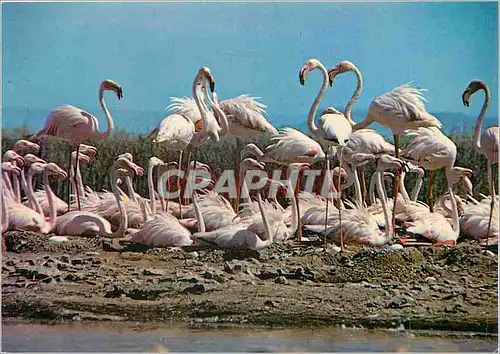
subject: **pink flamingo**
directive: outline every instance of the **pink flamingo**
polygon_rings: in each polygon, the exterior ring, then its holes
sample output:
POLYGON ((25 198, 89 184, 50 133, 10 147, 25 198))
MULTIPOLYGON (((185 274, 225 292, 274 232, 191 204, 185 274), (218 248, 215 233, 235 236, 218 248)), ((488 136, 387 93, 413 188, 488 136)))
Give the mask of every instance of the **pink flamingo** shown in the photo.
POLYGON ((53 193, 49 184, 49 175, 53 175, 61 179, 67 178, 67 174, 58 166, 52 163, 47 164, 44 171, 44 179, 45 189, 50 207, 49 224, 53 232, 62 235, 74 235, 95 234, 109 238, 118 238, 123 236, 127 228, 127 215, 124 204, 116 183, 116 178, 117 170, 122 169, 133 171, 136 175, 142 175, 144 170, 127 159, 122 157, 117 159, 111 169, 110 174, 110 182, 115 198, 120 210, 121 216, 120 224, 118 228, 115 232, 111 232, 111 225, 108 221, 96 214, 84 211, 73 211, 58 217, 56 215, 54 204, 52 199, 53 193))
MULTIPOLYGON (((69 162, 71 165, 71 152, 76 149, 77 153, 76 162, 78 168, 79 161, 78 156, 80 144, 87 140, 101 140, 106 139, 112 134, 114 127, 114 122, 104 100, 104 91, 114 91, 119 101, 123 96, 123 90, 119 84, 111 80, 105 80, 100 84, 99 93, 99 102, 104 112, 107 119, 108 126, 105 132, 98 131, 98 119, 89 113, 79 108, 69 105, 63 105, 51 111, 46 121, 44 128, 36 134, 37 137, 45 135, 54 136, 59 139, 69 141, 72 145, 72 150, 70 150, 69 162)), ((76 190, 76 194, 78 209, 81 210, 78 190, 76 190)), ((70 203, 69 200, 69 191, 68 194, 68 208, 70 203)))
POLYGON ((470 97, 479 90, 484 90, 485 94, 485 99, 479 116, 476 123, 474 135, 474 149, 486 156, 487 160, 488 182, 491 197, 490 212, 488 224, 488 236, 491 225, 495 203, 495 190, 492 172, 492 165, 498 163, 499 155, 500 133, 499 127, 497 125, 487 128, 482 135, 481 132, 481 127, 490 102, 490 91, 488 86, 482 80, 473 80, 464 91, 462 96, 463 104, 468 107, 470 106, 470 97))

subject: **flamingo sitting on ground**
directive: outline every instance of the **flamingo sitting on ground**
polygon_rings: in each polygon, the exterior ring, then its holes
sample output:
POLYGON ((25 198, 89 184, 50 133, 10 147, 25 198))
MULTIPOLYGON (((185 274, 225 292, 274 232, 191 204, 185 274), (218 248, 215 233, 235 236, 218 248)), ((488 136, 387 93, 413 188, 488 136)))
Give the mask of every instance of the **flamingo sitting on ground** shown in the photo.
MULTIPOLYGON (((488 236, 492 220, 495 201, 495 190, 492 172, 492 165, 498 163, 499 155, 500 133, 499 127, 497 125, 487 128, 482 135, 481 132, 481 127, 490 102, 490 91, 488 86, 482 80, 473 80, 464 91, 462 96, 463 104, 468 107, 470 106, 470 97, 479 90, 484 90, 485 94, 485 99, 479 116, 476 123, 474 135, 474 147, 476 151, 481 153, 486 156, 487 160, 488 182, 491 198, 490 212, 488 224, 488 236)), ((494 213, 497 218, 499 213, 494 213)), ((498 225, 498 220, 496 222, 498 225)))
MULTIPOLYGON (((11 179, 8 173, 4 173, 4 177, 2 180, 2 188, 6 190, 9 196, 13 198, 16 202, 21 203, 21 194, 19 182, 18 178, 11 179)), ((13 150, 7 150, 3 156, 3 162, 11 162, 17 166, 22 168, 25 164, 24 160, 18 153, 13 150)))
MULTIPOLYGON (((59 139, 68 141, 73 145, 70 151, 69 162, 71 165, 71 152, 76 149, 77 153, 76 162, 78 168, 79 158, 78 160, 79 145, 87 140, 101 140, 106 139, 112 134, 114 127, 114 122, 104 100, 104 91, 114 91, 119 101, 123 96, 123 90, 119 84, 111 80, 105 80, 101 82, 99 90, 99 102, 104 112, 107 119, 108 126, 106 132, 100 132, 98 128, 98 119, 89 113, 79 108, 69 105, 64 105, 57 108, 50 112, 43 129, 36 134, 37 138, 44 135, 54 136, 59 139)), ((79 211, 81 210, 78 190, 76 190, 76 197, 79 211)), ((70 204, 69 195, 69 187, 68 190, 68 205, 70 204)))
POLYGON ((96 214, 84 211, 73 211, 58 217, 56 215, 52 198, 53 194, 49 182, 49 175, 53 175, 62 180, 68 176, 60 167, 53 163, 47 164, 44 171, 44 183, 50 207, 49 224, 52 232, 61 235, 81 235, 92 234, 104 237, 111 238, 123 237, 124 233, 127 228, 127 215, 124 204, 116 183, 116 176, 117 170, 123 169, 132 171, 138 175, 142 175, 144 170, 127 159, 122 157, 117 159, 110 170, 110 180, 111 186, 121 213, 121 218, 119 228, 114 232, 111 231, 111 226, 108 221, 96 214))

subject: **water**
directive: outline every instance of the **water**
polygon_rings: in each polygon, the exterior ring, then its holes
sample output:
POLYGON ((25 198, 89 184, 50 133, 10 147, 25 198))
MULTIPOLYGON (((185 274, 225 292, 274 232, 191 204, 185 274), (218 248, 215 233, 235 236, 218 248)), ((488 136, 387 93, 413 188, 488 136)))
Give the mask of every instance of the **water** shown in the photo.
POLYGON ((497 347, 497 338, 483 339, 463 339, 415 336, 385 332, 375 332, 363 330, 313 329, 219 329, 212 330, 175 327, 154 327, 136 326, 128 324, 84 324, 44 325, 6 322, 2 328, 2 352, 25 352, 44 351, 57 352, 145 352, 165 350, 169 352, 293 352, 373 351, 404 352, 408 351, 429 352, 493 352, 497 347))

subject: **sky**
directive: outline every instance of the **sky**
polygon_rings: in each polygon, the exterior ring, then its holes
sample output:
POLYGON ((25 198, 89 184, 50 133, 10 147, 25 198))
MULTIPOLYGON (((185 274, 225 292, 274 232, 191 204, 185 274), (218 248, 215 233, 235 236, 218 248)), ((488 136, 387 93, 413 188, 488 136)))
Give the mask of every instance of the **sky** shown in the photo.
MULTIPOLYGON (((374 97, 411 80, 415 86, 426 89, 427 109, 431 112, 456 112, 476 116, 483 101, 483 93, 473 96, 470 109, 461 104, 461 94, 472 79, 479 78, 488 84, 493 95, 489 116, 498 113, 498 4, 493 2, 459 3, 240 3, 95 3, 2 3, 2 87, 3 125, 9 127, 25 124, 36 130, 41 128, 49 111, 62 104, 73 104, 99 117, 102 130, 106 124, 98 103, 98 83, 107 78, 120 82, 125 97, 120 101, 110 94, 106 98, 118 128, 133 131, 148 131, 160 121, 171 96, 190 96, 193 78, 201 66, 208 66, 216 79, 216 90, 220 100, 246 93, 259 97, 268 107, 269 120, 277 126, 302 126, 322 81, 321 72, 310 72, 305 87, 299 84, 298 73, 300 68, 309 58, 318 58, 328 69, 344 59, 355 63, 363 74, 364 88, 354 110, 366 110, 374 97)), ((333 106, 342 110, 357 85, 354 73, 339 75, 320 107, 333 106)))

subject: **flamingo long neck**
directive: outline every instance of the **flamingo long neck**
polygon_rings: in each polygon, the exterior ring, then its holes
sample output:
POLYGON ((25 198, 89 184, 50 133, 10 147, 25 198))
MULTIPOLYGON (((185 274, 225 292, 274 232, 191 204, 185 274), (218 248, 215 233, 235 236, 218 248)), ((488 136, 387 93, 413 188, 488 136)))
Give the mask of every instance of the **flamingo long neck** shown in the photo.
POLYGON ((137 199, 134 188, 133 189, 132 179, 130 176, 126 176, 125 179, 128 191, 129 191, 129 197, 132 201, 137 203, 137 199))
POLYGON ((229 124, 227 118, 227 117, 223 111, 220 107, 218 103, 218 102, 217 98, 213 103, 212 105, 212 109, 217 120, 221 128, 218 134, 221 136, 226 135, 229 131, 229 124))
POLYGON ((204 123, 203 132, 207 132, 208 127, 208 123, 207 110, 205 103, 201 101, 200 95, 200 91, 198 88, 198 83, 201 79, 201 75, 202 74, 198 73, 195 78, 192 87, 192 91, 193 97, 199 110, 202 117, 204 123))
POLYGON ((405 202, 408 202, 410 199, 408 192, 407 192, 404 180, 406 176, 406 173, 403 169, 400 174, 400 184, 399 189, 400 187, 400 192, 402 195, 405 202))
POLYGON ((363 81, 361 73, 357 67, 354 67, 353 70, 357 78, 357 85, 356 89, 348 103, 345 109, 344 114, 346 118, 350 123, 353 127, 357 124, 352 120, 351 115, 352 107, 359 97, 361 90, 362 92, 363 85, 363 81))
POLYGON ((124 233, 128 226, 128 218, 123 200, 121 196, 120 191, 117 185, 116 171, 117 170, 113 169, 110 175, 110 181, 112 189, 114 195, 120 211, 120 224, 117 230, 113 233, 107 235, 105 237, 114 238, 122 237, 124 233))
POLYGON ((150 163, 148 167, 148 186, 150 202, 151 208, 150 209, 153 216, 156 214, 156 203, 154 190, 153 179, 153 174, 154 164, 150 163))
POLYGON ((481 110, 476 123, 475 127, 473 141, 474 139, 474 146, 477 152, 481 149, 480 140, 481 130, 482 124, 484 120, 485 115, 490 103, 490 91, 487 85, 482 85, 482 89, 484 90, 485 94, 485 99, 481 110))
POLYGON ((49 206, 49 219, 48 223, 50 228, 49 231, 53 229, 55 227, 56 223, 57 216, 56 211, 56 207, 54 201, 54 197, 53 199, 54 194, 51 188, 50 189, 49 176, 49 172, 48 168, 45 168, 44 171, 43 175, 44 187, 49 206))
POLYGON ((10 178, 10 173, 6 171, 4 171, 3 174, 2 182, 6 191, 9 195, 10 197, 14 198, 14 194, 12 188, 12 186, 10 178))
POLYGON ((240 199, 243 198, 247 203, 250 199, 250 197, 248 189, 244 179, 245 174, 246 170, 240 165, 237 182, 236 188, 237 192, 237 199, 235 207, 235 211, 237 214, 239 209, 240 199))
POLYGON ((1 232, 4 233, 8 228, 9 223, 8 218, 8 212, 5 200, 5 197, 3 192, 0 192, 1 196, 1 208, 2 213, 1 222, 2 228, 1 232))
POLYGON ((19 203, 21 203, 21 193, 19 179, 17 175, 13 175, 13 190, 15 198, 15 200, 19 203))
POLYGON ((35 210, 35 207, 33 202, 28 196, 28 189, 26 177, 25 172, 25 168, 21 169, 21 186, 25 193, 28 199, 28 205, 31 209, 35 210))
MULTIPOLYGON (((28 173, 28 179, 27 188, 28 192, 27 196, 29 201, 30 199, 34 206, 34 210, 38 213, 44 216, 44 213, 42 208, 39 202, 36 198, 34 194, 33 187, 33 180, 35 172, 31 170, 28 173)), ((45 177, 44 179, 44 184, 45 182, 45 177)), ((49 184, 49 188, 50 190, 50 186, 49 184)))
MULTIPOLYGON (((69 173, 70 182, 72 190, 72 193, 76 193, 77 188, 77 184, 75 182, 75 170, 73 160, 72 158, 72 162, 70 166, 69 173)), ((82 195, 81 193, 80 195, 82 195)))
POLYGON ((389 214, 389 210, 385 193, 383 186, 383 182, 382 177, 383 172, 378 172, 376 173, 377 177, 376 183, 377 191, 378 195, 379 193, 379 199, 380 199, 384 214, 385 226, 385 236, 388 240, 392 237, 393 233, 391 218, 389 214))
POLYGON ((453 215, 453 210, 448 207, 448 205, 446 205, 446 201, 451 198, 450 197, 449 195, 442 195, 439 199, 437 203, 435 204, 439 204, 444 211, 449 214, 453 215))
POLYGON ((457 235, 458 236, 460 232, 460 228, 458 210, 457 204, 453 190, 453 184, 450 177, 451 171, 451 167, 447 167, 446 170, 446 174, 448 186, 448 191, 451 201, 452 214, 453 224, 452 226, 457 235))
MULTIPOLYGON (((297 199, 293 197, 291 199, 291 213, 292 211, 291 220, 291 234, 296 234, 294 233, 298 230, 299 224, 299 217, 300 219, 299 212, 298 208, 297 199)), ((286 184, 287 190, 292 191, 293 187, 290 178, 286 179, 286 184)))
POLYGON ((105 102, 104 97, 104 93, 105 89, 101 86, 99 90, 99 102, 105 114, 107 121, 107 129, 104 133, 98 132, 96 133, 96 137, 99 139, 105 139, 109 137, 112 133, 114 129, 114 122, 105 102))
POLYGON ((314 122, 315 118, 319 105, 325 94, 328 88, 329 82, 328 73, 325 67, 321 63, 318 67, 323 75, 323 83, 320 90, 313 103, 309 112, 307 123, 308 127, 312 135, 317 135, 319 131, 314 122))
POLYGON ((417 201, 419 193, 423 183, 423 180, 421 175, 420 172, 417 176, 417 180, 414 187, 412 192, 411 199, 413 201, 417 201))
POLYGON ((378 172, 374 172, 371 177, 370 179, 369 192, 369 196, 370 204, 372 205, 376 204, 375 189, 375 185, 378 177, 377 176, 378 172))
POLYGON ((205 223, 200 209, 198 203, 198 198, 195 191, 192 192, 193 206, 194 208, 197 221, 198 228, 198 232, 205 232, 206 230, 205 223))
POLYGON ((260 193, 258 193, 257 196, 257 200, 262 219, 263 222, 265 227, 266 232, 266 236, 264 241, 262 241, 262 245, 271 245, 274 239, 274 235, 271 231, 270 225, 265 211, 260 193))
POLYGON ((85 192, 83 184, 83 180, 81 174, 80 168, 80 164, 79 162, 76 166, 76 188, 78 188, 80 198, 83 198, 81 197, 85 196, 85 192))
POLYGON ((355 191, 356 200, 358 204, 359 207, 363 207, 362 197, 361 186, 360 181, 358 177, 357 168, 355 165, 351 165, 352 167, 354 177, 355 191))

